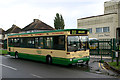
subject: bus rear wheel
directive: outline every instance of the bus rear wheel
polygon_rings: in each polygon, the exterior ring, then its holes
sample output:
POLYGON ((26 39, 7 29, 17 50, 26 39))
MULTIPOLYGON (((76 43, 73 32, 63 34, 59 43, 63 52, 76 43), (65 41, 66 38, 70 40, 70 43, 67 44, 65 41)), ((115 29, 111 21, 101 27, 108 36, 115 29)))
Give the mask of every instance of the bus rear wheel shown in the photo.
POLYGON ((15 52, 15 59, 16 59, 20 58, 18 56, 18 52, 15 52))
POLYGON ((52 57, 51 56, 47 56, 46 60, 47 64, 52 64, 52 57))

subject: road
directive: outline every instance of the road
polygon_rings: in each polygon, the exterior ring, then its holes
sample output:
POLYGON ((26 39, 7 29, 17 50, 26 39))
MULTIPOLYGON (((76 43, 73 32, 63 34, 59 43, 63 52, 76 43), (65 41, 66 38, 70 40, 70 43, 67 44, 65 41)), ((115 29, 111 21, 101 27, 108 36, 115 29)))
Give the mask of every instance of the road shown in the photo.
POLYGON ((0 63, 0 67, 2 67, 2 78, 114 78, 116 77, 102 74, 98 74, 90 72, 90 67, 84 67, 86 66, 80 67, 68 67, 57 65, 49 65, 45 63, 33 61, 21 59, 15 59, 11 57, 7 56, 0 56, 1 59, 2 57, 2 63, 0 63))

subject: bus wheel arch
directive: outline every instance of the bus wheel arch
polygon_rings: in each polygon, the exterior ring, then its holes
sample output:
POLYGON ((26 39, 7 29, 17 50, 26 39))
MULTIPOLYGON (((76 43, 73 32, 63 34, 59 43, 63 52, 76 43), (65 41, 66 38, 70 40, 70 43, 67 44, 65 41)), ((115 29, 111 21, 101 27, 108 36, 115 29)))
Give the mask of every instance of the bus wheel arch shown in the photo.
POLYGON ((47 55, 46 58, 46 63, 48 64, 52 64, 52 57, 49 55, 47 55))
POLYGON ((18 56, 18 52, 16 50, 15 55, 15 59, 16 59, 20 58, 18 56))

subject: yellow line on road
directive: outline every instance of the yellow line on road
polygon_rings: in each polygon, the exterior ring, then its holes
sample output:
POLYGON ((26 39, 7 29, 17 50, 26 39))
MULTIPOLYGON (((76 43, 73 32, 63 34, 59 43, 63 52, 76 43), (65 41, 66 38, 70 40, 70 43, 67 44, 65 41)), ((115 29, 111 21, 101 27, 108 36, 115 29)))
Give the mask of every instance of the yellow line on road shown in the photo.
POLYGON ((101 63, 98 63, 99 67, 103 70, 101 67, 101 63))
POLYGON ((109 71, 102 65, 104 64, 101 64, 102 68, 107 71, 109 71))
POLYGON ((103 65, 102 63, 98 63, 100 68, 103 70, 103 69, 107 71, 108 71, 103 65))

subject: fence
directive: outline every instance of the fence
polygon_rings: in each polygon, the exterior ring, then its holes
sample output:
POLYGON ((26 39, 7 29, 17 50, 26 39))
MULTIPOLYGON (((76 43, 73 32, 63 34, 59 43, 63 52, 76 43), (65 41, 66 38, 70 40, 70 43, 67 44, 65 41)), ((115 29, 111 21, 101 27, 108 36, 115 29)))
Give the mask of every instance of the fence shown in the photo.
POLYGON ((111 56, 115 56, 115 52, 113 52, 113 51, 117 50, 118 46, 119 44, 120 46, 120 40, 114 39, 102 39, 100 40, 93 40, 89 41, 90 53, 90 55, 100 55, 111 56))

